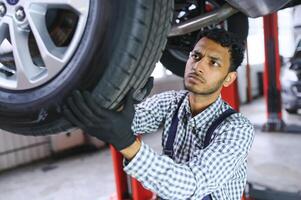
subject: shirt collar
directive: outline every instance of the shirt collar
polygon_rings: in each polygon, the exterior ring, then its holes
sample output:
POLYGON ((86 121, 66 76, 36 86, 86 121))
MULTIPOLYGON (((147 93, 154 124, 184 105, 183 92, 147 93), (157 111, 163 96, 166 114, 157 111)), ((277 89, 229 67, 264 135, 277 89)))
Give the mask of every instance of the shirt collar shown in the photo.
POLYGON ((187 92, 183 94, 185 95, 185 96, 182 103, 179 108, 178 114, 178 118, 180 119, 182 118, 186 118, 192 115, 191 114, 189 103, 188 92, 187 92))
MULTIPOLYGON (((220 109, 222 105, 223 100, 222 102, 221 96, 219 96, 216 101, 200 113, 193 117, 192 119, 194 122, 194 126, 196 129, 200 129, 201 128, 205 125, 209 123, 214 119, 220 109)), ((192 116, 189 103, 188 95, 187 94, 182 105, 180 108, 179 112, 179 116, 184 116, 184 113, 186 113, 186 117, 191 116, 192 116)))

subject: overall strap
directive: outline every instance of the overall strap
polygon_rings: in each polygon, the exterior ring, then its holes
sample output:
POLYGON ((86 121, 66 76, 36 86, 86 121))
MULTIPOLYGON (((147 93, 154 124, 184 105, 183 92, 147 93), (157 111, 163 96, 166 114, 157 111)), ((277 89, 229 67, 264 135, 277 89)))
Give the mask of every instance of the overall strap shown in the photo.
POLYGON ((171 125, 168 131, 167 140, 165 145, 163 149, 163 153, 171 158, 173 157, 173 146, 177 130, 178 123, 179 121, 178 116, 178 112, 180 107, 186 96, 186 93, 180 100, 178 103, 177 108, 173 116, 171 123, 171 125))
POLYGON ((204 148, 206 148, 209 144, 211 140, 212 135, 214 131, 226 118, 235 113, 237 113, 236 111, 231 108, 229 108, 229 109, 222 113, 218 118, 213 121, 211 125, 208 129, 206 133, 204 145, 204 148))
MULTIPOLYGON (((173 145, 177 130, 177 127, 179 120, 177 116, 178 116, 178 112, 179 108, 183 101, 186 95, 179 101, 178 106, 172 119, 171 126, 168 132, 168 136, 166 144, 163 150, 164 154, 170 157, 171 159, 173 156, 173 145)), ((206 132, 204 148, 208 146, 210 142, 212 135, 214 131, 226 118, 235 113, 236 113, 236 111, 230 108, 224 112, 216 119, 213 122, 206 132)), ((212 198, 210 194, 208 194, 201 200, 212 200, 212 198)))
MULTIPOLYGON (((226 118, 235 113, 236 113, 236 111, 230 108, 229 109, 222 113, 218 118, 214 120, 208 129, 206 133, 204 145, 204 148, 206 148, 210 143, 212 135, 214 131, 226 118)), ((208 194, 201 200, 212 200, 212 198, 210 194, 208 194)))

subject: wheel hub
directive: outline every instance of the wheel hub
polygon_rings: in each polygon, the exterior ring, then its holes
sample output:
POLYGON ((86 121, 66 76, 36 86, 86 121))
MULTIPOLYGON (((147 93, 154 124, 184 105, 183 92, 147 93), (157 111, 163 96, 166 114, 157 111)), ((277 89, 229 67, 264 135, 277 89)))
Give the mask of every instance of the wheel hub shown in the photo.
POLYGON ((15 15, 16 19, 20 21, 23 21, 25 19, 26 15, 23 8, 21 7, 20 7, 16 10, 15 15))
POLYGON ((20 0, 6 0, 8 4, 12 5, 16 5, 19 1, 20 0))
POLYGON ((89 0, 82 1, 74 0, 0 0, 0 88, 15 90, 25 90, 39 87, 52 79, 60 73, 68 63, 72 57, 79 44, 84 31, 88 16, 90 4, 89 0))

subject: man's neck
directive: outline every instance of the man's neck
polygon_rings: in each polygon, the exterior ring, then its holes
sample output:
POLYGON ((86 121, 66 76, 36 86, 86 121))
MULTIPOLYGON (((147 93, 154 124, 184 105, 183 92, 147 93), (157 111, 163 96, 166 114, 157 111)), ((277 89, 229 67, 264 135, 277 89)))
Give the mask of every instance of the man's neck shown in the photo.
POLYGON ((195 116, 204 110, 217 100, 218 96, 219 98, 220 93, 215 93, 211 95, 201 95, 190 92, 189 93, 189 102, 192 115, 195 116))

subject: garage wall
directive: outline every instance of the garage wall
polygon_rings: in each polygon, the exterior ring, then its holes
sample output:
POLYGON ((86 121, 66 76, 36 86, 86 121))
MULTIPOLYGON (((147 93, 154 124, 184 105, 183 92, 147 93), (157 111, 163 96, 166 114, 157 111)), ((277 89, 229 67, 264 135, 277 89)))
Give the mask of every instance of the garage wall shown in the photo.
POLYGON ((0 171, 11 168, 21 165, 30 163, 30 162, 48 157, 53 154, 59 153, 67 150, 81 146, 85 144, 92 145, 98 148, 101 148, 106 144, 94 138, 85 136, 80 129, 74 129, 69 132, 63 132, 48 136, 25 136, 14 134, 1 130, 0 131, 0 171))
POLYGON ((0 171, 6 169, 7 169, 36 160, 49 156, 51 152, 50 147, 50 138, 43 136, 44 137, 23 136, 9 133, 0 129, 0 171))

